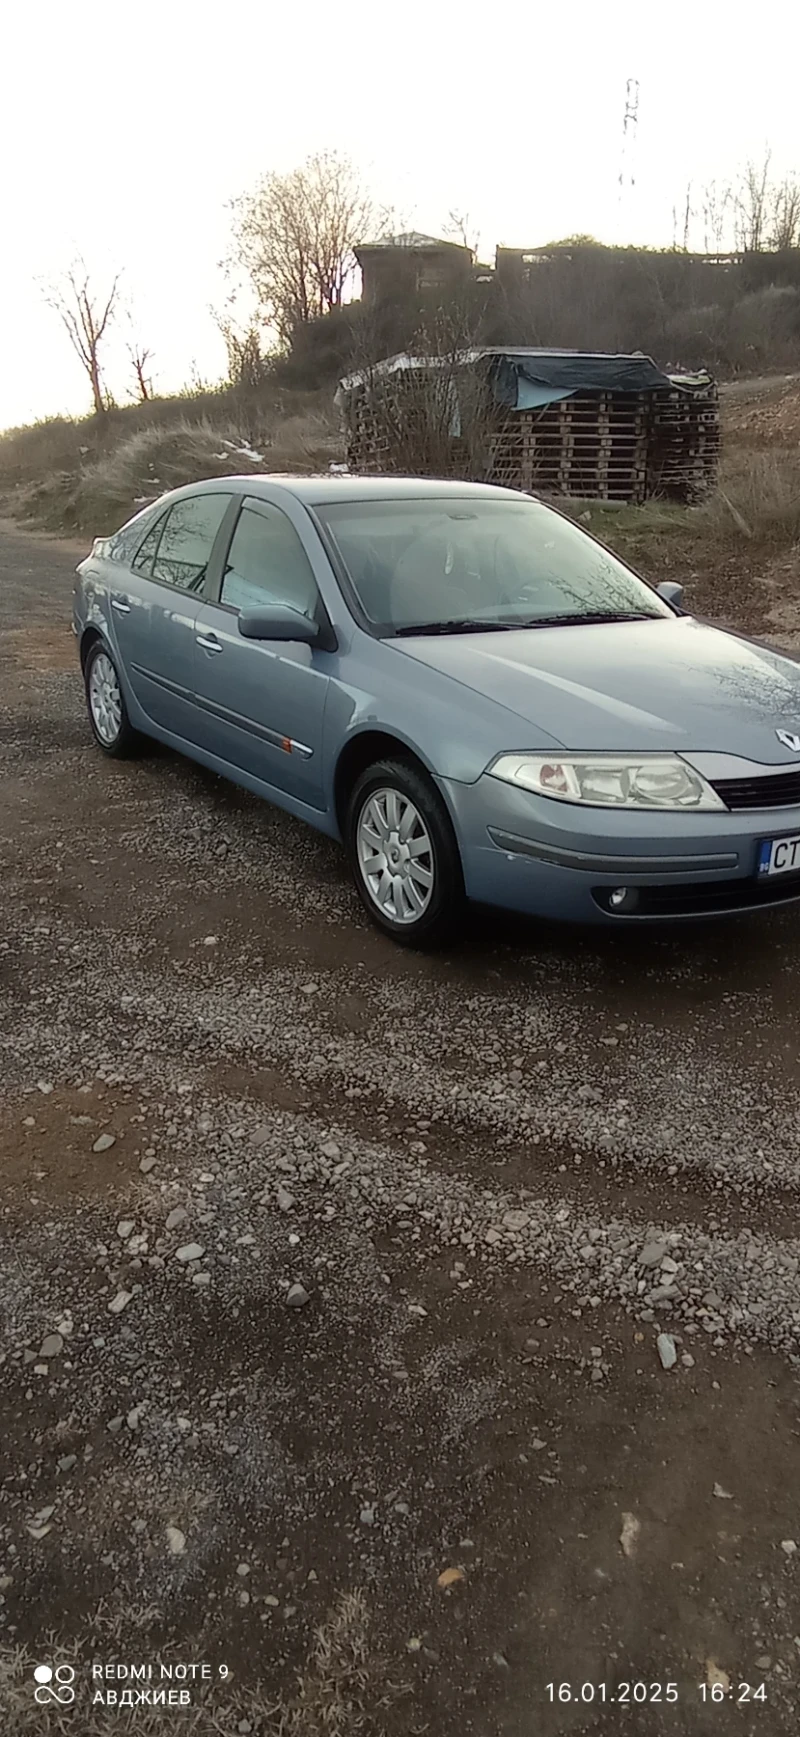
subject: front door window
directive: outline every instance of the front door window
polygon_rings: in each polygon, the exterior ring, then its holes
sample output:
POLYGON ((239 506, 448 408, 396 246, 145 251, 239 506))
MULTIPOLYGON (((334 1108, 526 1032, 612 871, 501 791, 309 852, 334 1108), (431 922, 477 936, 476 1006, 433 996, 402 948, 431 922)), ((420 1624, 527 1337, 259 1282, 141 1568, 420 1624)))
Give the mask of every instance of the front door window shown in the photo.
POLYGON ((248 498, 245 502, 236 524, 223 577, 220 602, 238 610, 269 605, 285 605, 313 619, 317 603, 317 587, 309 561, 298 534, 285 513, 270 503, 248 498))

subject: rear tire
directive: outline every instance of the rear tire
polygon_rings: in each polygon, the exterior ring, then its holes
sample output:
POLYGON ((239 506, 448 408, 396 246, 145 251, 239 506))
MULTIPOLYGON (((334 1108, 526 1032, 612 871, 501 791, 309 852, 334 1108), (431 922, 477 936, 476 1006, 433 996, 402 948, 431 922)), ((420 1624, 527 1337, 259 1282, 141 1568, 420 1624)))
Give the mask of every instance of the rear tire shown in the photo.
POLYGON ((136 754, 143 740, 130 723, 116 663, 106 644, 98 640, 93 643, 85 659, 84 674, 89 721, 96 744, 108 757, 123 758, 136 754))
POLYGON ((433 782, 413 761, 387 759, 374 763, 360 775, 349 798, 345 829, 345 840, 356 889, 371 920, 398 944, 430 950, 443 945, 456 933, 466 901, 459 850, 447 809, 433 782))

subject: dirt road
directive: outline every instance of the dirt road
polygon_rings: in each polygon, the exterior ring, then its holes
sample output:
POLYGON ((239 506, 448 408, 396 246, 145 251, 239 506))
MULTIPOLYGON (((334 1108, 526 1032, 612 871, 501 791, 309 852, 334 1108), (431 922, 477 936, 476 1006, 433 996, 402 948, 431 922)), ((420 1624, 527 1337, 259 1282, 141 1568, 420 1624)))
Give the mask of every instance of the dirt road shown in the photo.
POLYGON ((59 1729, 55 1704, 35 1704, 33 1665, 70 1665, 76 1702, 59 1716, 70 1733, 170 1730, 170 1710, 94 1698, 167 1688, 192 1695, 180 1726, 212 1734, 434 1733, 438 1735, 794 1733, 800 1660, 797 1352, 800 1323, 797 1222, 800 912, 655 938, 564 934, 477 913, 459 950, 435 961, 403 954, 366 927, 334 845, 167 752, 110 765, 91 747, 67 616, 75 550, 7 528, 0 535, 0 846, 4 899, 0 946, 0 1318, 0 1727, 6 1735, 59 1729), (661 1368, 660 1333, 675 1340, 676 1366, 661 1368), (208 1666, 209 1676, 159 1676, 182 1665, 208 1666))

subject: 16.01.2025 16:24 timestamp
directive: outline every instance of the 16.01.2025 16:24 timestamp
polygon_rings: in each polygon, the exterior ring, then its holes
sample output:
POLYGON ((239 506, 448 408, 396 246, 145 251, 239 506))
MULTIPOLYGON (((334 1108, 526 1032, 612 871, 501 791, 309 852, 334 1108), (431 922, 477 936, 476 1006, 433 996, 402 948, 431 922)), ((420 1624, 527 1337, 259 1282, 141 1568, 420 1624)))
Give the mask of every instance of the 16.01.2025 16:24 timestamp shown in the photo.
MULTIPOLYGON (((560 1683, 551 1682, 546 1685, 546 1695, 551 1702, 591 1704, 595 1702, 620 1704, 675 1703, 680 1699, 678 1685, 674 1682, 651 1682, 630 1680, 611 1685, 602 1682, 560 1683)), ((731 1683, 728 1688, 719 1682, 697 1684, 698 1698, 704 1703, 732 1702, 738 1704, 766 1702, 766 1684, 731 1683)))

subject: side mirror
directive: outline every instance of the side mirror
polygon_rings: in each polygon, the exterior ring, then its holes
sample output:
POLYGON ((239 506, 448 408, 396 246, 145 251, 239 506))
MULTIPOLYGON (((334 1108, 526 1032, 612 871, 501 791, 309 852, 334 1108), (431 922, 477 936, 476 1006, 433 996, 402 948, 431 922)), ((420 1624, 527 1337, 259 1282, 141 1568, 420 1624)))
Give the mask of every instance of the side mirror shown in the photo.
POLYGON ((684 588, 680 583, 666 581, 657 585, 656 589, 658 594, 666 601, 677 607, 682 607, 684 588))
POLYGON ((319 624, 287 605, 281 604, 243 609, 238 616, 238 632, 247 639, 313 644, 320 638, 319 624))

